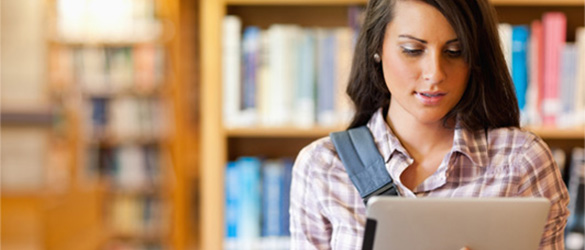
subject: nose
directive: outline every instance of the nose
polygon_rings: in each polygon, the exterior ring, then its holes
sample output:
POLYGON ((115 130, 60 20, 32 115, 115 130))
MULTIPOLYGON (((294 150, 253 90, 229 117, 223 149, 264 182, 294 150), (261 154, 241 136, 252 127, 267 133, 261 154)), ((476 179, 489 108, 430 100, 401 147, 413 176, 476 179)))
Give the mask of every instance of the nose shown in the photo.
POLYGON ((446 75, 444 70, 445 64, 440 52, 438 53, 429 53, 427 59, 424 63, 423 74, 423 78, 426 83, 433 84, 438 84, 444 81, 446 75))

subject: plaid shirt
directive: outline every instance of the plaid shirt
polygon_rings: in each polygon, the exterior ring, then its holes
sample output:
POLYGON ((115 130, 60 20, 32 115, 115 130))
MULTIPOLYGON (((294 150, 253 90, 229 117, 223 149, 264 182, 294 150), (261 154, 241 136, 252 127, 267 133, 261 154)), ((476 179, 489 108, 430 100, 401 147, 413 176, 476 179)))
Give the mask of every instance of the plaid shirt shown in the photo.
MULTIPOLYGON (((540 245, 540 249, 564 250, 564 229, 568 215, 567 207, 569 199, 567 190, 547 145, 538 137, 531 133, 514 128, 502 128, 490 130, 487 136, 484 130, 473 132, 462 129, 456 129, 452 148, 435 173, 413 190, 406 188, 401 182, 399 177, 413 160, 387 125, 380 109, 372 117, 367 125, 371 131, 380 152, 386 161, 386 168, 398 187, 401 197, 547 197, 551 202, 551 210, 540 245)), ((358 192, 350 180, 338 155, 329 137, 325 137, 314 142, 303 149, 298 156, 294 165, 290 204, 292 249, 361 249, 366 218, 366 209, 358 192)))

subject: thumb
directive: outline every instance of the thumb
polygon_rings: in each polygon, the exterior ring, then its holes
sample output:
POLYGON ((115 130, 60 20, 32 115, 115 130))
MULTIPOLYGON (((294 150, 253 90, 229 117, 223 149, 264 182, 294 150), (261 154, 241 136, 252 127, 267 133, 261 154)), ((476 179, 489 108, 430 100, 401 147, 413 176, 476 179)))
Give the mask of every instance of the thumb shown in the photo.
POLYGON ((459 250, 471 250, 471 249, 467 247, 464 247, 459 250))

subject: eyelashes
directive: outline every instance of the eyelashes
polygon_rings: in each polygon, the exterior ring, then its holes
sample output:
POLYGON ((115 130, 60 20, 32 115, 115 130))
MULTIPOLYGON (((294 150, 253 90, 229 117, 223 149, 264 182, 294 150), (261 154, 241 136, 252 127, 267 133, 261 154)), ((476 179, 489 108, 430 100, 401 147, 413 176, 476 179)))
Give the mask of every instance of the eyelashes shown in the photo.
MULTIPOLYGON (((425 50, 421 49, 413 49, 405 47, 401 47, 402 53, 410 57, 415 57, 423 54, 425 50)), ((443 51, 444 54, 451 58, 458 58, 462 56, 462 51, 460 50, 448 49, 443 51)))

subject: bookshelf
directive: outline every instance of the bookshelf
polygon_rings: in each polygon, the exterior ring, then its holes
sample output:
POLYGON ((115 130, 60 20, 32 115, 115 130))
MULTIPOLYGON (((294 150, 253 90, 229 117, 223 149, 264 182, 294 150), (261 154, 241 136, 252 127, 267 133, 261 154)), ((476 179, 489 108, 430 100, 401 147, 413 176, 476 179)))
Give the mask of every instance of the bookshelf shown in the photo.
MULTIPOLYGON (((195 41, 197 5, 194 1, 172 0, 138 0, 118 2, 52 0, 47 2, 48 34, 45 39, 48 50, 48 92, 58 110, 54 116, 59 118, 55 130, 67 138, 64 143, 72 156, 70 164, 81 190, 90 189, 94 183, 98 187, 94 203, 73 197, 70 204, 83 203, 84 209, 97 215, 89 227, 98 241, 87 238, 71 239, 73 235, 59 235, 61 241, 96 242, 92 245, 77 245, 71 248, 47 248, 55 249, 188 249, 197 243, 196 215, 189 211, 197 211, 197 140, 196 97, 197 90, 195 41), (76 18, 84 19, 77 22, 71 22, 76 18), (83 8, 84 4, 94 7, 83 8)), ((15 122, 25 119, 38 119, 36 115, 16 116, 6 113, 15 122)), ((66 217, 63 209, 56 207, 53 212, 57 218, 66 217)))
MULTIPOLYGON (((263 127, 239 128, 225 128, 222 121, 222 32, 222 18, 228 14, 237 15, 242 19, 242 28, 253 24, 265 29, 272 23, 291 23, 307 26, 334 27, 347 25, 347 7, 354 5, 365 5, 365 0, 226 0, 222 1, 204 0, 201 4, 200 12, 201 38, 201 93, 201 143, 206 146, 201 148, 200 172, 201 176, 201 249, 215 249, 222 245, 224 233, 224 220, 223 216, 224 198, 223 183, 226 163, 242 155, 263 155, 269 157, 295 156, 301 148, 316 139, 325 136, 330 132, 342 129, 342 126, 328 127, 314 127, 307 129, 288 127, 269 128, 263 127)), ((574 40, 575 27, 583 26, 584 12, 584 2, 580 0, 492 0, 500 17, 500 21, 515 24, 526 24, 541 17, 543 12, 556 10, 567 13, 568 41, 574 40)), ((585 127, 563 129, 551 128, 528 127, 528 129, 541 136, 552 146, 561 146, 570 147, 582 145, 585 138, 585 127)))

